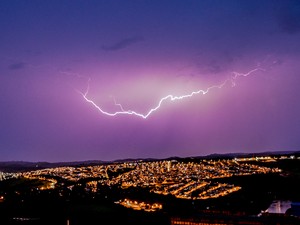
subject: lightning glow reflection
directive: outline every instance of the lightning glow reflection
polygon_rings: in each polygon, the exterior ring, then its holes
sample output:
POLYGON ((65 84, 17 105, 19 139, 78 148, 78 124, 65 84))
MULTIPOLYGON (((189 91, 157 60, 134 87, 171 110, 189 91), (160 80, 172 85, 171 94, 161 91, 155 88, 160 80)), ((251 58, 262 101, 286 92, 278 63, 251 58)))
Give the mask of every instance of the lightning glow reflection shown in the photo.
POLYGON ((114 104, 119 107, 120 107, 120 111, 112 112, 108 112, 104 110, 99 106, 91 99, 88 96, 90 85, 89 87, 90 79, 88 81, 88 85, 86 90, 84 93, 79 91, 78 92, 82 95, 86 102, 90 103, 92 105, 101 113, 105 115, 113 117, 113 116, 122 115, 130 115, 140 117, 144 119, 147 119, 150 115, 156 111, 162 106, 164 102, 169 101, 173 102, 192 97, 195 95, 201 94, 205 95, 206 94, 213 89, 221 88, 227 84, 227 83, 231 83, 233 87, 234 85, 235 87, 235 82, 237 78, 242 76, 244 77, 248 76, 253 73, 259 71, 265 71, 264 69, 260 68, 256 68, 246 73, 243 73, 233 72, 233 75, 220 84, 211 86, 203 90, 201 89, 196 91, 192 91, 191 93, 183 95, 177 96, 171 95, 171 94, 164 97, 160 99, 156 106, 152 108, 146 113, 145 114, 141 113, 131 110, 124 110, 123 106, 121 104, 117 103, 115 99, 114 100, 114 104))

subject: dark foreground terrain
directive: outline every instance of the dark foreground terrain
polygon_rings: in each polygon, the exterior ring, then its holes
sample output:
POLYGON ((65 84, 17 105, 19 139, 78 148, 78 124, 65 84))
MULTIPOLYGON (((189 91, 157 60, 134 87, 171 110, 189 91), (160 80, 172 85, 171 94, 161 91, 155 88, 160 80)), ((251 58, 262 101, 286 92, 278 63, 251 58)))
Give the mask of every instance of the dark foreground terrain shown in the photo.
POLYGON ((63 185, 57 185, 54 189, 40 190, 46 181, 38 179, 12 178, 0 182, 0 225, 48 225, 53 224, 58 225, 62 224, 73 225, 106 224, 129 224, 133 225, 174 224, 252 224, 300 224, 300 217, 290 212, 283 214, 270 214, 261 212, 267 209, 273 200, 287 200, 293 202, 300 202, 300 160, 287 158, 276 162, 255 161, 250 163, 282 169, 282 173, 265 174, 220 178, 220 182, 224 182, 243 187, 239 191, 220 198, 201 200, 183 200, 170 195, 160 195, 149 192, 146 188, 133 187, 125 189, 113 186, 98 186, 97 192, 87 189, 84 181, 73 184, 74 188, 70 189, 63 185), (114 203, 121 198, 127 198, 151 202, 159 202, 163 205, 162 209, 155 212, 145 212, 141 210, 133 210, 114 203))

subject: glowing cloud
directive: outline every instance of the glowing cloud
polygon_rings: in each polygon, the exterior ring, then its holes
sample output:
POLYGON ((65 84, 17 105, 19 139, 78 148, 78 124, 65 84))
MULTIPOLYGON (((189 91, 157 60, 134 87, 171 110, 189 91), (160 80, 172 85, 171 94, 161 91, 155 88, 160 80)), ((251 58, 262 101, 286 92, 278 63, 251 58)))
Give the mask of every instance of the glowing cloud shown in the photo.
POLYGON ((235 72, 234 71, 232 76, 224 81, 220 84, 211 86, 207 88, 202 90, 202 89, 190 92, 190 93, 183 95, 178 96, 170 94, 166 96, 161 98, 157 104, 157 105, 152 108, 146 113, 145 114, 141 113, 131 110, 124 110, 123 106, 119 103, 118 104, 114 98, 114 101, 115 105, 119 107, 121 111, 109 112, 108 112, 104 110, 99 106, 91 99, 88 97, 90 86, 89 86, 91 79, 88 80, 88 85, 86 90, 84 93, 79 91, 78 91, 82 96, 86 102, 90 103, 93 106, 101 113, 108 116, 115 117, 113 116, 124 115, 130 115, 140 117, 144 119, 146 119, 153 113, 159 110, 163 103, 167 101, 173 102, 181 100, 186 98, 190 98, 196 95, 200 94, 204 95, 206 94, 213 89, 221 88, 227 84, 227 83, 231 83, 233 87, 234 85, 235 87, 235 82, 237 78, 242 76, 245 77, 250 75, 255 72, 260 71, 265 71, 264 69, 260 68, 256 68, 246 73, 241 73, 235 72))

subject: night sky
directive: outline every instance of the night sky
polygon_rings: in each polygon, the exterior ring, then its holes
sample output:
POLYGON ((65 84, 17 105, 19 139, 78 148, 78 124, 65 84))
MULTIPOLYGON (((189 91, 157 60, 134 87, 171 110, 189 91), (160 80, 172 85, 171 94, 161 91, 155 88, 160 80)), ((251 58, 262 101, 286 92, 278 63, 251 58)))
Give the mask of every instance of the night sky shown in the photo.
POLYGON ((111 1, 45 0, 0 0, 0 161, 14 160, 35 161, 113 160, 127 158, 164 158, 172 156, 197 156, 215 153, 278 151, 300 150, 300 1, 282 0, 198 0, 115 0, 111 1), (213 88, 205 95, 201 94, 175 101, 166 100, 145 119, 130 113, 134 112, 144 115, 157 106, 161 98, 170 94, 174 96, 188 95, 194 91, 204 90, 224 82, 223 88, 213 88), (245 74, 254 70, 250 75, 233 78, 236 73, 245 74), (102 113, 94 106, 96 105, 109 114, 102 113), (84 95, 94 103, 86 101, 84 95), (112 116, 116 111, 123 113, 112 116))

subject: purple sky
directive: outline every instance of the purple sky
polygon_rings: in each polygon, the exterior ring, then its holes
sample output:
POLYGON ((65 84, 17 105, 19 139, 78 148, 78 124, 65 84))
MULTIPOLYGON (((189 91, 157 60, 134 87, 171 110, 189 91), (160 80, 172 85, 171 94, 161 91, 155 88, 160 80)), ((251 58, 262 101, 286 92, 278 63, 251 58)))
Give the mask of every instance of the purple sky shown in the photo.
POLYGON ((108 160, 145 157, 194 156, 214 153, 300 150, 300 2, 289 0, 247 0, 241 1, 209 0, 205 1, 181 0, 84 1, 72 0, 30 1, 0 0, 0 161, 13 160, 40 161, 108 160), (234 88, 229 81, 221 88, 212 89, 205 95, 200 94, 178 101, 164 101, 160 108, 145 119, 132 115, 109 116, 101 113, 79 93, 85 92, 89 84, 88 99, 92 100, 106 112, 113 113, 122 109, 114 104, 114 99, 127 110, 145 114, 158 104, 159 100, 169 94, 179 96, 220 84, 233 76, 234 72, 245 73, 258 68, 262 68, 246 76, 237 77, 234 88))

